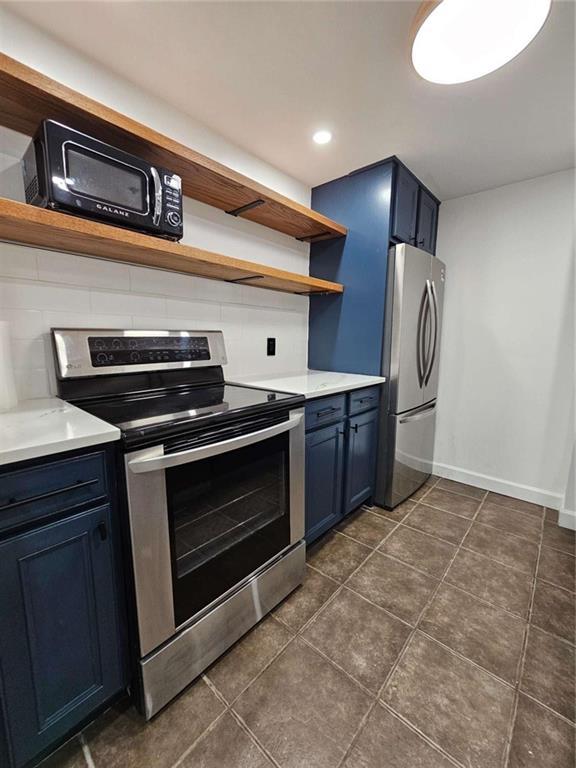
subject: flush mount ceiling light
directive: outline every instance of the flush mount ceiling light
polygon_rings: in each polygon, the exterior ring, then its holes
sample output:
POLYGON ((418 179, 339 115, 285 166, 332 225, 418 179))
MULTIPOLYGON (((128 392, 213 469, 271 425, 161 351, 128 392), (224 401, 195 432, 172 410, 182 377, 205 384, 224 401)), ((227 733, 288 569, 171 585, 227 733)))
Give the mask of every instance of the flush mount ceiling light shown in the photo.
POLYGON ((428 0, 422 3, 415 17, 412 32, 412 62, 417 72, 426 80, 440 84, 454 84, 474 80, 498 69, 516 56, 534 39, 547 19, 551 5, 551 0, 428 0))
POLYGON ((321 145, 329 143, 332 139, 332 133, 327 130, 319 130, 314 133, 313 138, 314 142, 321 145))

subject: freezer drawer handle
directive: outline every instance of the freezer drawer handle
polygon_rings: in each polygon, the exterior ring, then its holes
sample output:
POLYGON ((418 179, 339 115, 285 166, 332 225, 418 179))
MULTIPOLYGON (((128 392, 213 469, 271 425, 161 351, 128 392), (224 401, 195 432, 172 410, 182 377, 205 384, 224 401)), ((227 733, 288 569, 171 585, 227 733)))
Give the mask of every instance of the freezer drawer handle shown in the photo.
POLYGON ((184 451, 166 455, 134 459, 128 462, 128 466, 133 473, 140 473, 161 470, 180 465, 197 461, 251 445, 293 429, 301 423, 303 417, 303 413, 294 413, 287 421, 244 435, 184 451))
POLYGON ((408 423, 416 421, 425 418, 431 414, 435 409, 435 403, 434 405, 409 416, 402 417, 399 421, 400 424, 408 423))

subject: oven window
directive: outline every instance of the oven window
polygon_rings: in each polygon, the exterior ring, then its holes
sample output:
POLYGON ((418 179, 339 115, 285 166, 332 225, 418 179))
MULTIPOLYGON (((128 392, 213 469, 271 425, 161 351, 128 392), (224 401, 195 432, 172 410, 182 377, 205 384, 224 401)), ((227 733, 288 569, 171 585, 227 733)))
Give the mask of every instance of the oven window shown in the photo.
POLYGON ((65 151, 66 161, 66 184, 73 192, 120 207, 143 213, 148 211, 147 197, 147 179, 143 172, 110 158, 73 144, 67 143, 65 151))
POLYGON ((250 446, 206 459, 166 470, 167 500, 171 538, 176 625, 184 622, 243 580, 290 544, 289 489, 289 432, 250 446))

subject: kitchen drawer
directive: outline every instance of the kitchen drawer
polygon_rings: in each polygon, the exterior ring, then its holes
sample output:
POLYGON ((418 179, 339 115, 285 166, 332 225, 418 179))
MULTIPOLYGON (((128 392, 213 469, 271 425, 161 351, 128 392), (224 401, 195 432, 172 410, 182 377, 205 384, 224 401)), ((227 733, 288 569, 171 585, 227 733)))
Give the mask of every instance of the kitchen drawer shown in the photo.
POLYGON ((380 402, 380 386, 373 386, 353 391, 349 395, 349 415, 354 415, 378 407, 380 402))
POLYGON ((330 397, 322 398, 313 401, 306 405, 306 431, 341 420, 346 416, 346 396, 343 394, 330 397))
POLYGON ((103 499, 107 496, 106 469, 106 454, 102 450, 90 454, 59 460, 0 474, 0 533, 14 527, 36 521, 43 521, 57 514, 71 510, 85 503, 103 499))

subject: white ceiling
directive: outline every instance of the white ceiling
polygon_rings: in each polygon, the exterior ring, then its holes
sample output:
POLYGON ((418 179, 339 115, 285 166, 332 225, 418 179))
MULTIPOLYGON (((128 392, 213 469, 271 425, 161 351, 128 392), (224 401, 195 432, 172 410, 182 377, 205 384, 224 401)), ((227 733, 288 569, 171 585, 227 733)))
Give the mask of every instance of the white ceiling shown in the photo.
POLYGON ((502 69, 475 82, 452 86, 433 85, 420 79, 410 65, 407 37, 418 2, 398 2, 20 2, 9 8, 140 86, 160 96, 244 148, 300 180, 315 185, 395 153, 443 200, 574 166, 574 3, 570 0, 556 0, 542 32, 528 48, 502 69), (333 130, 333 143, 320 147, 311 143, 311 133, 322 126, 333 130))

